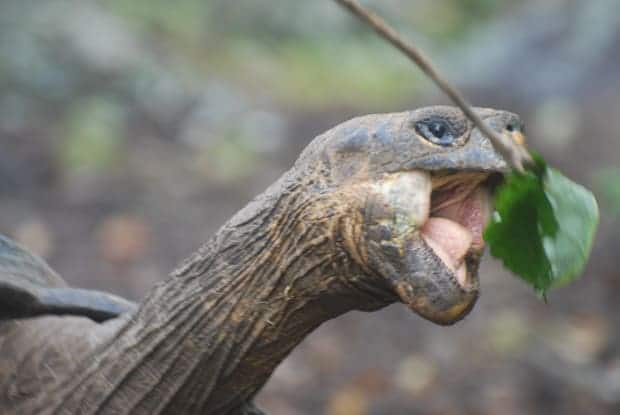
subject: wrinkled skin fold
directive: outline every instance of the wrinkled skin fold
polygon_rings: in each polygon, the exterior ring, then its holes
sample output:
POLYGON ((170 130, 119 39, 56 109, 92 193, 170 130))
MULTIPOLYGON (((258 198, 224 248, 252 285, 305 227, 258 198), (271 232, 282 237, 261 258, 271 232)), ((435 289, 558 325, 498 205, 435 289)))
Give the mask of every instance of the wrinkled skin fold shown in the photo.
MULTIPOLYGON (((288 172, 226 223, 205 245, 178 267, 168 279, 154 287, 137 310, 100 324, 78 315, 0 319, 0 414, 189 414, 230 415, 262 413, 250 403, 278 365, 298 343, 323 322, 352 310, 373 311, 399 301, 421 316, 441 325, 452 324, 469 314, 478 296, 478 265, 483 249, 479 235, 486 216, 486 178, 506 171, 507 165, 484 136, 454 107, 431 107, 402 113, 370 115, 347 121, 315 138, 288 172)), ((476 109, 482 118, 497 131, 520 139, 521 122, 515 114, 491 109, 476 109)), ((0 260, 0 279, 4 267, 0 260)))

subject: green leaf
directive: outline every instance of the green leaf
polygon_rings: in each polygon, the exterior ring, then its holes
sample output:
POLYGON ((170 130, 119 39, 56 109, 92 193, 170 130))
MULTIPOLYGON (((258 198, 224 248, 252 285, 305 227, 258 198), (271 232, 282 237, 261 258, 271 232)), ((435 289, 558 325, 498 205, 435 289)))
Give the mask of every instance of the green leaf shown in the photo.
POLYGON ((562 285, 577 278, 583 270, 589 256, 598 222, 598 208, 594 196, 587 189, 563 176, 558 170, 548 167, 542 158, 535 156, 536 167, 524 174, 510 173, 505 182, 497 191, 495 201, 496 211, 484 233, 484 237, 490 247, 491 254, 502 260, 505 266, 531 285, 540 294, 544 297, 550 288, 562 285))

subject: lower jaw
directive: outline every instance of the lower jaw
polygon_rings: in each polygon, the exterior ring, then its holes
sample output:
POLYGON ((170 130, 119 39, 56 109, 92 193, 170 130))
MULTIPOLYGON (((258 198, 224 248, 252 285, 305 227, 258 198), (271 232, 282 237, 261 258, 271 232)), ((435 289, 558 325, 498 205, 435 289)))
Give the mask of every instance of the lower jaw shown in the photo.
POLYGON ((403 281, 393 287, 400 298, 401 302, 417 314, 426 319, 440 325, 451 325, 463 319, 472 310, 476 303, 479 295, 479 282, 477 274, 481 252, 472 251, 467 254, 459 268, 463 270, 465 277, 460 280, 456 273, 452 272, 451 287, 447 290, 452 290, 451 294, 442 293, 436 296, 419 295, 415 287, 411 282, 403 281))
POLYGON ((478 290, 479 286, 478 275, 478 270, 483 251, 470 250, 464 258, 461 264, 457 269, 455 273, 455 276, 461 288, 467 291, 478 290), (462 276, 458 275, 462 272, 462 276))
POLYGON ((442 247, 432 240, 424 235, 422 235, 427 247, 432 250, 435 255, 442 261, 445 267, 449 269, 461 288, 466 291, 469 291, 478 288, 477 274, 480 261, 484 251, 484 247, 475 247, 470 245, 470 247, 457 264, 452 263, 448 254, 444 251, 442 247))
POLYGON ((443 310, 434 313, 429 317, 425 317, 437 324, 444 325, 451 325, 456 323, 466 317, 474 307, 479 296, 479 285, 477 277, 477 270, 473 270, 466 264, 462 265, 466 268, 466 280, 465 284, 458 283, 460 287, 463 291, 462 300, 443 310))
POLYGON ((466 317, 476 304, 479 293, 477 289, 468 290, 461 301, 445 308, 439 309, 428 308, 412 299, 414 301, 407 301, 405 293, 397 289, 397 292, 401 298, 402 301, 414 312, 424 318, 436 324, 443 325, 445 326, 454 324, 466 317))
POLYGON ((478 292, 477 290, 471 293, 472 297, 467 301, 457 304, 450 309, 444 312, 440 319, 434 322, 441 325, 451 325, 461 320, 466 317, 476 304, 478 296, 478 292))

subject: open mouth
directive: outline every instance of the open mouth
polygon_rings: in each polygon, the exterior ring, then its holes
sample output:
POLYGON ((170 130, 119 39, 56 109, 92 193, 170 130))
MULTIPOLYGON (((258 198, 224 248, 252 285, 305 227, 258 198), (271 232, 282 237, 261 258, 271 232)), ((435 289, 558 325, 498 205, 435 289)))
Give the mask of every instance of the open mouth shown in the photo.
POLYGON ((387 277, 400 300, 421 316, 439 324, 452 324, 465 316, 473 307, 478 296, 478 267, 485 247, 483 233, 492 213, 491 194, 494 186, 502 181, 502 174, 493 172, 430 172, 422 170, 413 170, 392 174, 374 183, 364 213, 372 224, 369 233, 370 239, 380 241, 369 245, 375 254, 367 256, 378 273, 387 277))
POLYGON ((428 218, 421 228, 421 234, 427 245, 454 275, 461 286, 466 289, 470 288, 474 285, 478 264, 485 247, 483 233, 492 213, 491 194, 492 185, 496 178, 488 173, 474 172, 451 174, 438 173, 431 175, 432 191, 430 199, 430 212, 428 218))

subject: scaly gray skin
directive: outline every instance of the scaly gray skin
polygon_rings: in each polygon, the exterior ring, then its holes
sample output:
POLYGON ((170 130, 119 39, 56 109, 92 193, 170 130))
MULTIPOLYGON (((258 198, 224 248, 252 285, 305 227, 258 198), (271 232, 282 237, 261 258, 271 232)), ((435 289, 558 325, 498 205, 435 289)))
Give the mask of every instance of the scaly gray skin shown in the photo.
MULTIPOLYGON (((223 415, 259 413, 250 403, 278 365, 302 339, 323 322, 351 310, 373 311, 400 300, 421 316, 439 324, 452 324, 470 312, 478 295, 477 269, 480 253, 469 255, 467 280, 461 283, 420 236, 420 226, 425 219, 424 203, 430 196, 430 172, 504 172, 508 166, 487 141, 456 108, 434 107, 402 113, 364 116, 345 122, 313 140, 290 171, 227 222, 215 236, 162 283, 157 285, 135 313, 99 324, 82 317, 54 316, 10 320, 0 323, 0 414, 212 414, 223 415), (440 120, 453 132, 453 139, 437 145, 420 136, 419 121, 440 120)), ((521 125, 515 114, 489 109, 476 110, 497 131, 513 130, 521 125)))

